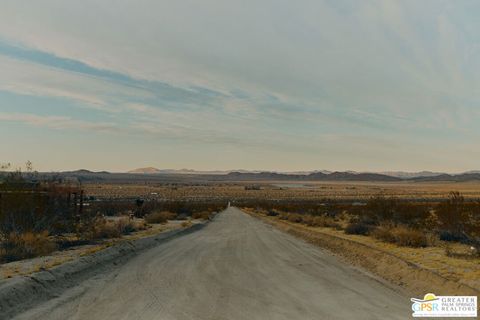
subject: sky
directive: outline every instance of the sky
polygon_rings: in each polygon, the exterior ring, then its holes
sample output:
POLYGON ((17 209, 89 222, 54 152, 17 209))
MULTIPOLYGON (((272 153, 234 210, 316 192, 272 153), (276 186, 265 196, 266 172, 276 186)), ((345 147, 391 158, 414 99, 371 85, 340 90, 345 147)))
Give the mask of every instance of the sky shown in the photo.
POLYGON ((388 170, 461 172, 480 168, 480 2, 476 1, 304 0, 298 1, 276 0, 85 0, 81 1, 43 0, 33 1, 1 0, 0 8, 0 163, 10 162, 16 167, 30 159, 39 171, 86 169, 122 172, 139 167, 209 170, 247 169, 288 171, 305 170, 333 170, 384 171, 388 170))

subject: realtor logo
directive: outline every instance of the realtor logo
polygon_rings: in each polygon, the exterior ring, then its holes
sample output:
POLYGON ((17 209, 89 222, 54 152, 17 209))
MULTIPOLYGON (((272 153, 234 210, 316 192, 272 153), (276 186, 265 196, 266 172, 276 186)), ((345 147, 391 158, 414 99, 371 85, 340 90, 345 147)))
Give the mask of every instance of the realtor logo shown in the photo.
POLYGON ((428 293, 421 299, 411 298, 412 304, 413 317, 477 317, 477 296, 437 296, 432 293, 428 293))

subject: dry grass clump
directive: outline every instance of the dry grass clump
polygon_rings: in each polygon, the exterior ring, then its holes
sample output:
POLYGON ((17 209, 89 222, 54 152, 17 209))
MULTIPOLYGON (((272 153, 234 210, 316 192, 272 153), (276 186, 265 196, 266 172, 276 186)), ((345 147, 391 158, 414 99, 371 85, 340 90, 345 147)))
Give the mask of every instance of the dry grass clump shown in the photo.
POLYGON ((396 239, 396 243, 401 246, 416 247, 426 247, 428 244, 428 240, 424 232, 418 230, 410 229, 406 227, 396 227, 394 232, 396 239))
POLYGON ((122 217, 122 218, 116 221, 115 220, 115 224, 121 235, 122 234, 128 234, 132 232, 143 230, 145 230, 147 227, 145 222, 141 220, 139 221, 133 220, 128 217, 122 217))
POLYGON ((113 221, 109 221, 102 217, 96 219, 94 223, 92 224, 91 229, 86 232, 86 237, 92 239, 100 239, 105 238, 107 239, 120 237, 121 233, 120 230, 113 221))
POLYGON ((391 243, 395 243, 396 240, 393 231, 392 233, 393 228, 390 226, 379 226, 372 231, 371 234, 374 238, 387 242, 391 243))
POLYGON ((277 210, 271 209, 267 211, 266 214, 268 216, 278 216, 279 214, 279 212, 277 210))
POLYGON ((479 251, 473 246, 469 246, 468 249, 464 248, 463 247, 460 251, 458 248, 454 248, 452 245, 448 244, 445 247, 445 255, 449 257, 464 259, 476 259, 480 258, 480 251, 479 251))
POLYGON ((192 214, 192 218, 195 219, 199 219, 208 220, 210 217, 210 212, 206 211, 203 211, 199 212, 195 212, 192 214))
POLYGON ((314 217, 310 215, 306 215, 302 217, 302 222, 308 226, 314 226, 314 217))
POLYGON ((165 223, 169 220, 172 220, 176 218, 176 214, 171 212, 165 211, 161 211, 163 212, 153 212, 145 216, 145 221, 148 223, 156 224, 161 223, 161 224, 165 223))
POLYGON ((334 228, 338 230, 342 229, 341 225, 336 222, 334 218, 326 216, 313 216, 308 214, 288 213, 282 212, 277 216, 282 220, 286 220, 290 222, 297 223, 303 223, 308 226, 315 227, 325 227, 334 228))
POLYGON ((128 217, 123 217, 117 220, 108 220, 102 217, 98 217, 92 225, 90 229, 85 232, 85 236, 90 239, 104 239, 117 238, 122 235, 141 230, 145 230, 147 225, 142 221, 137 221, 133 220, 128 217))
POLYGON ((282 220, 288 220, 288 218, 289 214, 284 212, 280 212, 282 213, 279 213, 278 218, 282 220))
POLYGON ((345 229, 345 233, 348 234, 365 235, 369 235, 372 229, 372 226, 369 225, 364 223, 358 222, 354 223, 349 223, 345 229))
POLYGON ((22 234, 12 233, 3 241, 0 251, 0 260, 6 262, 46 255, 56 250, 56 243, 50 239, 47 231, 37 233, 27 232, 22 234))
POLYGON ((387 242, 394 243, 400 246, 417 247, 424 247, 428 246, 428 239, 425 233, 418 230, 413 229, 402 226, 395 227, 385 226, 381 226, 372 231, 372 235, 376 238, 383 241, 387 242))
POLYGON ((181 223, 181 227, 186 228, 192 226, 192 222, 188 220, 189 221, 184 221, 181 223))
POLYGON ((333 228, 339 230, 343 229, 342 228, 340 224, 335 221, 332 217, 324 216, 317 216, 319 217, 314 217, 312 222, 312 226, 317 227, 324 227, 333 228))
POLYGON ((300 223, 303 221, 302 216, 298 214, 292 213, 293 214, 289 214, 287 219, 289 222, 300 223))

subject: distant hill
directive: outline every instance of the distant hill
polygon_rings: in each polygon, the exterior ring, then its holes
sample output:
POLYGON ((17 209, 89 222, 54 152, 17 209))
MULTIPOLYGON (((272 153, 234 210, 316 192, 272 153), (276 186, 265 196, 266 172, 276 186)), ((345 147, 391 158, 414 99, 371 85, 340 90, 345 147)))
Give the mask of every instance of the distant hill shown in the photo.
MULTIPOLYGON (((127 172, 127 173, 136 174, 187 174, 185 175, 196 174, 200 175, 210 174, 214 175, 221 174, 227 174, 231 171, 223 171, 219 170, 211 171, 199 171, 191 169, 160 169, 153 167, 147 167, 145 168, 138 168, 127 172)), ((241 170, 243 172, 247 172, 249 171, 241 170)))
POLYGON ((162 172, 162 170, 152 167, 147 167, 143 168, 139 168, 129 171, 128 172, 128 173, 135 174, 157 174, 162 172))
POLYGON ((421 182, 436 181, 450 181, 459 182, 476 181, 480 181, 480 173, 465 173, 461 174, 452 175, 448 174, 443 174, 438 176, 430 177, 419 177, 411 179, 410 180, 421 182))
POLYGON ((320 172, 311 173, 306 175, 298 174, 288 174, 272 172, 250 173, 231 172, 227 176, 232 179, 243 180, 289 180, 324 181, 401 181, 402 179, 395 177, 373 173, 363 173, 341 172, 326 173, 320 172))
POLYGON ((438 172, 424 171, 418 172, 414 172, 394 171, 388 171, 384 172, 378 172, 381 174, 395 177, 407 179, 408 178, 427 177, 431 177, 443 175, 446 173, 438 172))

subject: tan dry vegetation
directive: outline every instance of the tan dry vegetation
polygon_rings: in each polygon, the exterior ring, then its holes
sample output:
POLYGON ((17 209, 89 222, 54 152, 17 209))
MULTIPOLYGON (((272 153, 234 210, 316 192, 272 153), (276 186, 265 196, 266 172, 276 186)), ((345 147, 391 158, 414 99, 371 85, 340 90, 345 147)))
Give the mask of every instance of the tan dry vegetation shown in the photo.
POLYGON ((237 199, 268 199, 272 200, 279 199, 333 199, 357 200, 366 199, 379 194, 396 197, 403 199, 427 200, 447 197, 451 190, 458 190, 466 199, 480 198, 480 182, 465 182, 459 183, 449 182, 427 183, 395 182, 284 182, 268 181, 255 184, 260 184, 261 190, 246 190, 245 186, 252 182, 232 183, 216 183, 201 185, 181 185, 177 186, 154 184, 84 184, 86 194, 99 197, 110 198, 141 197, 154 199, 185 200, 219 199, 229 201, 237 199))
POLYGON ((46 255, 56 250, 57 247, 55 243, 49 236, 47 230, 39 233, 27 232, 19 234, 13 232, 3 241, 3 245, 0 249, 0 256, 7 260, 17 260, 29 258, 37 256, 46 255))
POLYGON ((153 225, 149 228, 144 229, 124 235, 118 238, 104 239, 100 239, 94 244, 89 244, 72 247, 66 250, 54 251, 42 256, 35 257, 30 259, 14 261, 8 263, 0 264, 0 280, 3 278, 9 278, 21 275, 26 275, 43 270, 47 270, 56 266, 75 259, 92 254, 111 246, 119 242, 126 241, 130 241, 154 235, 159 233, 177 229, 189 227, 192 225, 190 221, 185 221, 182 223, 177 223, 157 224, 153 225))
POLYGON ((147 223, 154 224, 162 224, 167 223, 168 220, 172 220, 176 218, 176 214, 171 212, 164 211, 160 212, 156 211, 158 212, 153 212, 145 216, 145 220, 147 223))
POLYGON ((147 229, 147 225, 144 221, 139 219, 135 220, 125 216, 114 220, 102 217, 98 217, 93 223, 92 227, 88 231, 87 236, 91 239, 103 239, 118 238, 126 234, 147 229))

